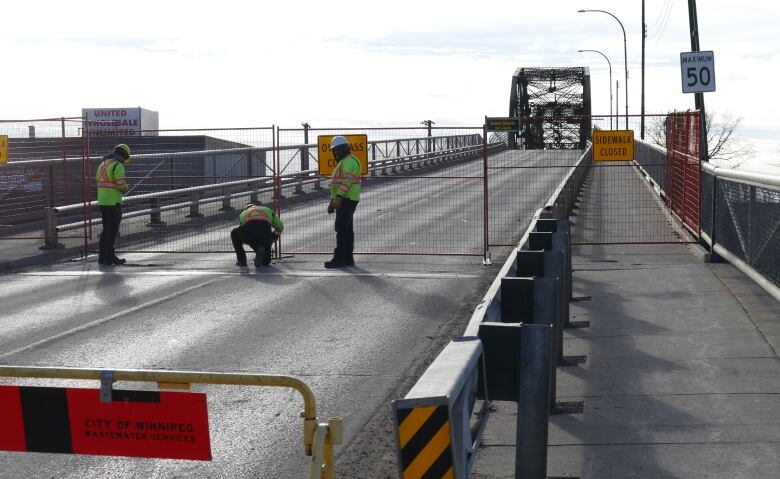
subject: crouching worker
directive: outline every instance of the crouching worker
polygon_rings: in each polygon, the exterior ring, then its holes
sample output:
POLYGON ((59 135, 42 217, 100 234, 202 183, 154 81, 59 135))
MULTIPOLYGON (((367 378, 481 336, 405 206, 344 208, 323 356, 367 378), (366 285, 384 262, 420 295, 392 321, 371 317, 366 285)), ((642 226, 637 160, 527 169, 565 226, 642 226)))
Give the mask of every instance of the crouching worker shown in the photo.
POLYGON ((284 228, 282 221, 270 208, 249 203, 239 215, 239 226, 231 231, 231 237, 237 259, 236 266, 247 266, 247 258, 242 244, 248 244, 255 252, 254 266, 267 265, 271 264, 271 244, 278 239, 284 228))

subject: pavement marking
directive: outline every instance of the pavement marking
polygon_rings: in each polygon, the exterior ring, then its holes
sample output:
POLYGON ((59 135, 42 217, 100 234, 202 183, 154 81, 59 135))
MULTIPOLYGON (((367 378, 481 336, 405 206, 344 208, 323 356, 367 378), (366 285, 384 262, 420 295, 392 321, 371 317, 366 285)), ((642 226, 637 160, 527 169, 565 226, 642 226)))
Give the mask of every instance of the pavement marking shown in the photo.
POLYGON ((411 272, 389 272, 381 273, 338 271, 285 271, 263 270, 262 272, 242 271, 190 270, 172 270, 105 272, 104 271, 57 271, 16 273, 17 276, 50 277, 69 277, 115 275, 132 276, 241 276, 253 277, 270 276, 295 277, 376 277, 414 279, 469 279, 482 277, 478 274, 461 273, 411 272))
POLYGON ((0 354, 0 359, 4 359, 17 354, 28 351, 63 338, 69 336, 82 332, 88 329, 141 310, 175 298, 218 281, 220 279, 212 279, 165 296, 136 306, 118 313, 81 325, 10 351, 0 354))

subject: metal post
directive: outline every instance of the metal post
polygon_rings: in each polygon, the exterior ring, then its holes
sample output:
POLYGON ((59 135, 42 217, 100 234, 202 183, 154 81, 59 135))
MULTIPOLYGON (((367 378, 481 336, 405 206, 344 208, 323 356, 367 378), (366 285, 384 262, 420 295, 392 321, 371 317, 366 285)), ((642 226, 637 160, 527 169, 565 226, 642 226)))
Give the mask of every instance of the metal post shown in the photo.
MULTIPOLYGON (((309 168, 309 160, 308 147, 304 146, 301 150, 301 171, 307 171, 309 168)), ((309 131, 310 125, 305 121, 302 125, 304 129, 304 145, 309 145, 309 131)))
POLYGON ((167 223, 161 220, 160 199, 158 198, 152 198, 150 201, 150 222, 145 225, 149 227, 154 227, 163 226, 167 223))
POLYGON ((41 250, 52 250, 63 249, 64 245, 58 242, 57 219, 57 212, 56 208, 50 207, 44 207, 44 219, 45 229, 44 234, 45 243, 38 248, 41 250))
POLYGON ((644 141, 645 123, 645 42, 646 36, 645 9, 645 0, 642 0, 642 45, 641 68, 641 117, 640 138, 644 141))
MULTIPOLYGON (((703 93, 694 93, 696 109, 700 111, 701 118, 700 119, 700 156, 702 162, 709 162, 707 138, 706 116, 703 93)), ((691 50, 695 52, 700 51, 699 34, 697 14, 696 0, 688 0, 689 21, 691 41, 691 50)))
POLYGON ((515 477, 521 479, 542 479, 546 476, 549 411, 549 388, 552 357, 552 325, 524 324, 521 328, 520 375, 520 385, 518 393, 515 463, 515 477))
POLYGON ((483 265, 490 265, 489 239, 489 204, 488 197, 489 193, 488 180, 488 169, 487 164, 488 160, 487 149, 487 125, 483 125, 483 265))
POLYGON ((611 63, 609 59, 605 54, 600 51, 596 50, 585 49, 583 50, 577 50, 580 52, 594 52, 599 54, 603 56, 608 63, 609 71, 609 88, 610 94, 609 98, 610 130, 614 129, 613 128, 612 107, 612 100, 613 96, 612 91, 612 74, 611 63))
POLYGON ((199 211, 199 205, 202 193, 199 191, 195 191, 191 193, 190 213, 186 217, 193 218, 199 218, 204 216, 199 211))
POLYGON ((614 18, 619 24, 621 28, 623 34, 624 40, 624 59, 625 81, 624 87, 625 91, 625 129, 628 130, 628 91, 627 86, 628 80, 627 57, 627 39, 625 29, 622 23, 616 16, 609 12, 604 10, 578 10, 579 13, 592 12, 597 12, 604 13, 614 18))
POLYGON ((231 203, 231 188, 227 186, 223 188, 222 207, 218 210, 223 211, 228 211, 233 210, 231 203))
POLYGON ((713 186, 711 215, 712 217, 710 237, 710 252, 711 256, 715 257, 714 247, 716 243, 716 221, 717 217, 716 213, 717 205, 717 194, 718 188, 717 175, 715 171, 713 173, 713 186))

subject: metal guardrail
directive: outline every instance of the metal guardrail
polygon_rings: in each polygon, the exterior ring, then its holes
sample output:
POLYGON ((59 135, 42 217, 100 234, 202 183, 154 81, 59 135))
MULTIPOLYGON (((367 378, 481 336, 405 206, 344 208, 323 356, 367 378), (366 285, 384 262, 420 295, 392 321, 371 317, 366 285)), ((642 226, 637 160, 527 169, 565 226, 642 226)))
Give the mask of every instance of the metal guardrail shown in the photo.
POLYGON ((94 380, 101 380, 101 402, 105 396, 110 403, 112 385, 115 381, 156 382, 159 389, 189 390, 191 384, 241 385, 267 387, 285 387, 294 389, 300 393, 304 401, 304 410, 300 413, 304 421, 303 430, 303 441, 305 454, 311 457, 309 479, 334 478, 334 463, 332 446, 342 444, 342 418, 333 418, 321 423, 317 420, 315 396, 309 387, 301 380, 292 376, 236 373, 183 371, 136 370, 108 370, 81 368, 13 366, 0 365, 0 377, 59 379, 94 380))
MULTIPOLYGON (((314 185, 315 190, 319 190, 322 179, 314 169, 277 176, 279 180, 278 186, 273 185, 277 177, 260 177, 178 189, 125 197, 123 203, 127 205, 147 203, 151 206, 147 209, 131 211, 124 214, 125 219, 149 215, 151 224, 159 223, 161 212, 188 208, 190 216, 198 216, 200 205, 222 202, 224 208, 229 208, 232 200, 238 198, 247 198, 251 201, 257 201, 259 194, 280 189, 294 188, 295 193, 303 193, 305 185, 314 185), (175 196, 187 196, 191 196, 189 201, 163 205, 160 199, 175 196), (215 190, 222 190, 223 194, 218 196, 205 197, 204 193, 215 190), (236 187, 247 187, 244 191, 234 192, 236 187)), ((482 152, 483 144, 478 144, 399 157, 385 158, 369 162, 369 176, 387 175, 400 171, 431 166, 441 163, 466 159, 482 152)), ((44 209, 45 226, 45 240, 44 249, 56 249, 61 247, 58 241, 58 232, 83 228, 86 222, 80 221, 62 225, 57 225, 59 213, 78 212, 86 207, 97 207, 96 200, 89 203, 80 203, 44 209)), ((309 148, 313 145, 287 146, 283 149, 309 148)), ((502 148, 500 144, 489 145, 490 151, 502 148)), ((93 219, 91 223, 99 223, 100 219, 93 219)), ((194 152, 187 152, 182 155, 192 155, 194 152)), ((264 149, 255 148, 254 152, 264 149)))
POLYGON ((488 401, 483 401, 482 406, 477 414, 476 423, 472 425, 472 414, 478 389, 486 390, 484 353, 481 342, 475 338, 459 338, 449 343, 403 399, 392 401, 399 474, 401 478, 446 477, 463 478, 467 477, 477 450, 488 416, 488 401))
POLYGON ((538 210, 516 248, 511 252, 485 296, 476 308, 462 336, 452 341, 433 362, 405 397, 393 402, 400 478, 421 477, 429 469, 419 469, 419 464, 432 465, 431 457, 421 456, 434 441, 424 430, 443 427, 447 427, 446 451, 440 447, 441 458, 453 466, 453 478, 462 479, 469 477, 472 453, 479 447, 483 430, 488 419, 490 400, 518 401, 518 425, 516 453, 516 478, 545 478, 548 415, 555 407, 555 369, 561 357, 562 329, 568 321, 568 303, 571 296, 570 235, 567 231, 568 219, 544 219, 544 217, 567 218, 571 212, 591 161, 591 144, 554 191, 544 208, 538 210), (521 325, 511 308, 518 305, 519 296, 526 297, 529 290, 532 304, 521 325), (507 302, 501 303, 501 292, 506 279, 519 280, 516 285, 527 290, 519 294, 507 295, 507 302), (472 418, 477 399, 483 401, 468 442, 459 422, 472 418), (525 253, 534 256, 529 262, 518 261, 518 256, 525 253), (485 369, 481 371, 477 365, 483 362, 485 369), (530 247, 546 251, 528 251, 530 247))
POLYGON ((774 297, 780 301, 780 176, 756 172, 727 169, 704 163, 702 167, 702 238, 715 258, 719 256, 733 264, 774 297))

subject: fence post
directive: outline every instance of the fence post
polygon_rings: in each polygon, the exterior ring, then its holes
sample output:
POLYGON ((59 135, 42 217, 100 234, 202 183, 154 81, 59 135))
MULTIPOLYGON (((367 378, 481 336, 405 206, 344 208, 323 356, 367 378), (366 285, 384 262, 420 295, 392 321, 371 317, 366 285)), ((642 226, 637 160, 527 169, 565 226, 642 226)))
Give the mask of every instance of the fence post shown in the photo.
POLYGON ((189 218, 199 218, 205 216, 199 212, 199 206, 200 200, 202 195, 200 191, 195 191, 191 193, 190 213, 186 216, 189 218))
POLYGON ((518 393, 515 463, 515 477, 521 479, 542 479, 546 477, 549 411, 549 384, 552 380, 550 374, 552 359, 552 326, 544 324, 524 324, 521 328, 520 367, 520 385, 518 393))
POLYGON ((167 223, 161 220, 160 202, 159 198, 152 198, 150 201, 150 222, 145 225, 151 227, 156 227, 163 226, 167 223))
POLYGON ((251 191, 250 196, 250 202, 254 204, 256 204, 259 202, 258 181, 253 181, 249 183, 250 191, 251 191))
POLYGON ((294 188, 293 194, 297 195, 305 193, 303 189, 303 178, 301 175, 295 185, 295 190, 294 188))
POLYGON ((39 250, 56 250, 64 248, 64 244, 58 242, 58 236, 57 225, 58 213, 56 208, 50 207, 44 207, 44 226, 45 230, 44 233, 45 243, 39 247, 39 250))
MULTIPOLYGON (((46 202, 46 207, 52 208, 55 206, 54 177, 54 167, 53 162, 50 162, 48 166, 46 175, 47 175, 46 202)), ((67 177, 64 182, 67 189, 67 177)))
POLYGON ((234 209, 231 204, 231 196, 230 198, 231 191, 230 187, 227 186, 223 188, 223 192, 222 207, 218 211, 230 211, 234 209))

